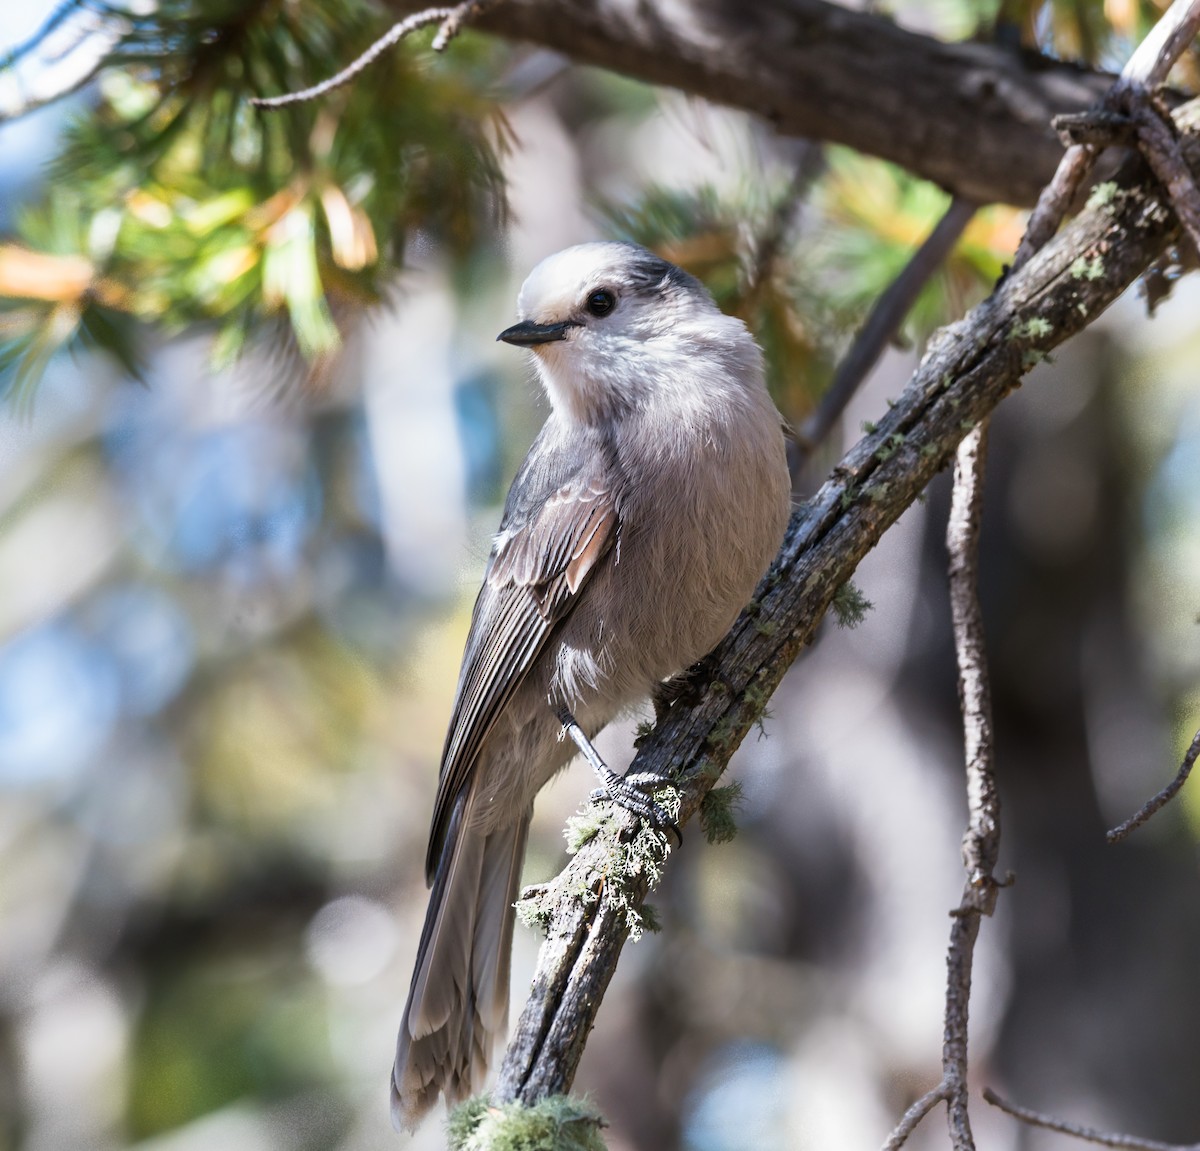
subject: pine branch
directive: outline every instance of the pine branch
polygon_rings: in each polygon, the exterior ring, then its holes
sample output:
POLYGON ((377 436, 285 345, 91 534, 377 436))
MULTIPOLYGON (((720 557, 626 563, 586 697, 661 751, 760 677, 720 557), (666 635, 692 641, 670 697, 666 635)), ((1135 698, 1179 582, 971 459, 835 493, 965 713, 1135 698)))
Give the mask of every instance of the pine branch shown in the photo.
POLYGON ((132 23, 123 13, 107 5, 92 5, 80 0, 69 0, 61 4, 28 41, 13 48, 0 63, 0 122, 15 119, 77 91, 95 76, 131 29, 132 23))
MULTIPOLYGON (((262 116, 248 105, 254 94, 303 88, 327 71, 330 59, 352 55, 375 29, 371 12, 356 0, 309 0, 282 8, 268 0, 247 0, 233 8, 198 0, 194 19, 163 5, 134 21, 112 62, 128 64, 137 51, 158 61, 151 69, 129 68, 126 83, 106 89, 89 113, 72 121, 40 203, 27 207, 16 219, 21 244, 0 244, 0 397, 31 398, 50 358, 67 351, 98 347, 132 370, 138 363, 139 322, 170 332, 199 326, 213 330, 213 362, 223 367, 254 346, 286 351, 273 357, 269 385, 311 385, 326 371, 349 329, 391 290, 414 226, 456 258, 471 252, 503 211, 504 195, 498 156, 506 138, 494 131, 495 106, 453 67, 424 69, 407 53, 392 53, 373 70, 370 86, 351 87, 323 105, 303 105, 262 116)), ((79 1, 22 50, 21 61, 47 50, 56 28, 69 25, 79 1)), ((111 3, 87 0, 88 10, 116 21, 111 3)), ((475 69, 490 57, 482 45, 472 53, 475 69)))

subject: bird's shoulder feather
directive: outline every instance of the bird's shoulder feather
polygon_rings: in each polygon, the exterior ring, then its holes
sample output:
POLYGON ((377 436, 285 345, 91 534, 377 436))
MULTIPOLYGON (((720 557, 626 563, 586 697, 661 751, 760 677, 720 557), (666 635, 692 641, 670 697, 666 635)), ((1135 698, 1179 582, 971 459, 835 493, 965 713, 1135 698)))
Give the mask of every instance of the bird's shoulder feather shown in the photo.
POLYGON ((571 436, 552 419, 542 430, 513 482, 474 610, 443 755, 426 862, 427 877, 431 882, 443 849, 455 800, 469 781, 483 743, 559 623, 568 616, 592 572, 618 540, 620 529, 619 493, 614 489, 613 448, 602 431, 575 429, 571 436), (581 443, 583 436, 597 439, 595 443, 581 443))

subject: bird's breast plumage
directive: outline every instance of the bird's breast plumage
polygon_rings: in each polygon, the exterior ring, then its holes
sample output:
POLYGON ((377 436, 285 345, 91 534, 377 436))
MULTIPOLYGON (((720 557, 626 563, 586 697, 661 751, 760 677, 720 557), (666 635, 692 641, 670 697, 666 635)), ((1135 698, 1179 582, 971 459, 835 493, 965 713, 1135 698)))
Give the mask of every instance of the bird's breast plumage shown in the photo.
POLYGON ((644 697, 656 682, 691 665, 717 645, 747 601, 778 548, 790 510, 790 482, 779 415, 764 389, 720 389, 689 411, 641 412, 635 426, 612 428, 619 523, 617 540, 561 633, 556 687, 577 701, 597 693, 619 708, 644 697), (648 417, 658 433, 647 437, 648 417))

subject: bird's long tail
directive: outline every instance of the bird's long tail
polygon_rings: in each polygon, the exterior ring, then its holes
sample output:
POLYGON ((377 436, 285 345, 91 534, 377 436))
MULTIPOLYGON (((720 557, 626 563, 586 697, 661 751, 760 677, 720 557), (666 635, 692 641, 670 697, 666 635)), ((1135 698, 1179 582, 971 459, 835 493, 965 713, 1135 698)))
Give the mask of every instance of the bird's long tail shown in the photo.
POLYGON ((506 1029, 514 911, 531 813, 525 813, 518 822, 484 833, 473 827, 470 815, 471 795, 463 794, 456 805, 434 879, 409 996, 399 1030, 391 1093, 392 1120, 398 1130, 413 1130, 443 1092, 449 1104, 467 1098, 483 1084, 495 1041, 506 1029))

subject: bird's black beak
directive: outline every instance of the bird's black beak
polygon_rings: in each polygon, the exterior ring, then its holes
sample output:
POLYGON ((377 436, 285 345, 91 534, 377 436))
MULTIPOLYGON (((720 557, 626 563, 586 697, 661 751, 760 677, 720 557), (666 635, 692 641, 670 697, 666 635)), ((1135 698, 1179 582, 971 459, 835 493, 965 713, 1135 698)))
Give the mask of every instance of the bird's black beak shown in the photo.
POLYGON ((566 339, 568 329, 574 325, 569 321, 550 324, 540 324, 530 320, 526 320, 509 327, 497 336, 497 340, 520 346, 534 346, 566 339))

